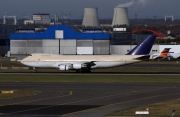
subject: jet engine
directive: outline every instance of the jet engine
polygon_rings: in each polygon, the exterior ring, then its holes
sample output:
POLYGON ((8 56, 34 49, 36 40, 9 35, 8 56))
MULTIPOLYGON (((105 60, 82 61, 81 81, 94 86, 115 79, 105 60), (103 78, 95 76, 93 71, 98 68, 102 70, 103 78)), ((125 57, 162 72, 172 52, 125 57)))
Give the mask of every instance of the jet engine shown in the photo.
POLYGON ((61 70, 66 71, 70 69, 70 66, 66 65, 60 65, 59 68, 61 70))
POLYGON ((82 67, 82 65, 80 64, 73 64, 73 68, 76 69, 81 69, 82 67))
POLYGON ((73 66, 73 69, 78 69, 85 68, 87 66, 83 64, 73 64, 72 68, 73 66))

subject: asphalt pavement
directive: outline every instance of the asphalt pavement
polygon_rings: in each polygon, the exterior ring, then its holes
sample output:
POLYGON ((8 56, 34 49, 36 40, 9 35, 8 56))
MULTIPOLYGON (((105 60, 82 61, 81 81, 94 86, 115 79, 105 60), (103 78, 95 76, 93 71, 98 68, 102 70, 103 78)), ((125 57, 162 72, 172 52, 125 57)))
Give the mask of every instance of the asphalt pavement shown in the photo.
POLYGON ((27 97, 17 98, 13 99, 9 99, 0 101, 0 110, 1 116, 34 116, 47 116, 76 117, 103 117, 110 113, 117 111, 123 110, 145 105, 172 99, 180 99, 180 84, 168 84, 150 83, 146 84, 142 83, 39 83, 33 82, 35 83, 15 82, 10 82, 6 83, 0 83, 0 90, 22 90, 33 91, 37 94, 27 97))

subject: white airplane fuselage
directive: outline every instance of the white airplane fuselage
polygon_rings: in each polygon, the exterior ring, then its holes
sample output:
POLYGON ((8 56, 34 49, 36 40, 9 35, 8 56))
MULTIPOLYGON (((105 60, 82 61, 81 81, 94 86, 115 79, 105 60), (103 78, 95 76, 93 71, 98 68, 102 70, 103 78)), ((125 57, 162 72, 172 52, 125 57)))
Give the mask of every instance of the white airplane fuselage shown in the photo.
POLYGON ((26 59, 21 60, 21 63, 28 66, 35 67, 49 67, 58 68, 62 65, 70 66, 75 65, 75 67, 74 68, 72 67, 69 69, 76 69, 77 67, 77 70, 80 63, 82 66, 87 64, 88 63, 93 62, 93 64, 95 64, 90 67, 91 69, 96 68, 106 68, 115 67, 123 65, 130 64, 142 61, 140 60, 134 59, 142 56, 144 55, 64 55, 46 54, 32 54, 31 56, 24 58, 26 59))

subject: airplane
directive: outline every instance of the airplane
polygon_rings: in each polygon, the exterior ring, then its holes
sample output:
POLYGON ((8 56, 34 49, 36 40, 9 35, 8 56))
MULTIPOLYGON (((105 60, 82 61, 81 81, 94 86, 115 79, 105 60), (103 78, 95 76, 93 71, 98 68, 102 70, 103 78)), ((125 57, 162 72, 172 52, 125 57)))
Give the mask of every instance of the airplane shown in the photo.
POLYGON ((153 55, 149 58, 152 59, 164 59, 168 57, 169 51, 171 48, 164 48, 164 50, 160 53, 158 53, 152 54, 153 55))
POLYGON ((52 68, 57 68, 60 70, 66 71, 69 70, 74 70, 78 73, 90 73, 92 69, 105 68, 109 68, 121 66, 139 62, 146 60, 149 60, 150 55, 149 54, 156 38, 156 36, 154 35, 149 35, 145 40, 130 51, 125 55, 62 55, 54 54, 36 53, 32 54, 29 56, 19 61, 23 64, 34 68, 35 72, 37 72, 35 68, 37 67, 52 68))
POLYGON ((168 60, 175 59, 176 59, 180 58, 180 53, 169 52, 167 56, 168 60))

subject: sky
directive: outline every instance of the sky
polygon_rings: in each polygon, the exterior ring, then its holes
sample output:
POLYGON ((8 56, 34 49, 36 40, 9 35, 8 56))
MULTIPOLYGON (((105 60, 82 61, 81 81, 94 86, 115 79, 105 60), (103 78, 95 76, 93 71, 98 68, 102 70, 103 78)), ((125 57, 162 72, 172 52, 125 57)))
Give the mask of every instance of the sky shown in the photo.
POLYGON ((49 13, 52 17, 56 14, 61 18, 63 18, 62 14, 66 14, 70 13, 72 19, 75 18, 82 18, 84 13, 84 8, 89 7, 97 7, 98 9, 98 14, 100 18, 113 18, 113 16, 114 8, 120 6, 124 6, 128 7, 128 12, 129 18, 135 18, 135 14, 137 14, 137 18, 153 18, 155 15, 157 18, 162 18, 166 15, 170 16, 173 15, 175 19, 180 19, 180 0, 0 0, 0 17, 2 17, 2 19, 5 14, 12 16, 16 15, 18 18, 22 18, 23 15, 26 15, 36 13, 49 13))

